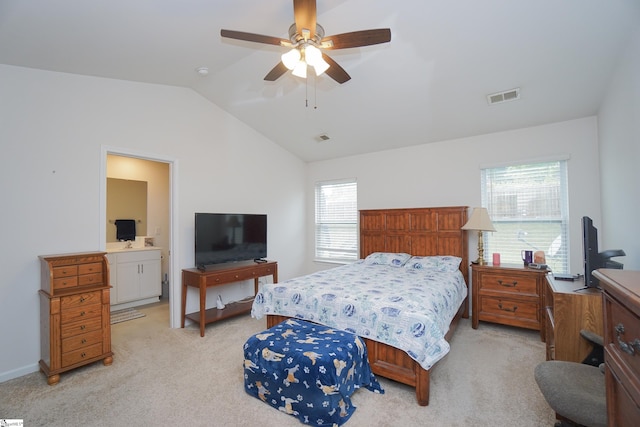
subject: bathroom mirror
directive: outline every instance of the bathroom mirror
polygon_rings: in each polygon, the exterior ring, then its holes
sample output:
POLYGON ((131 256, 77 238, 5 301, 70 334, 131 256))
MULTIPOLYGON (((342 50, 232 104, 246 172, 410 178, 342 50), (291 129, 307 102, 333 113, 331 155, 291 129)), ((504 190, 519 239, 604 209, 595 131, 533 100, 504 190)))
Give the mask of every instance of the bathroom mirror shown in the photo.
POLYGON ((107 221, 106 230, 107 242, 117 242, 115 221, 119 219, 131 219, 135 220, 136 226, 136 236, 147 236, 147 182, 113 178, 107 178, 107 199, 106 203, 107 221))

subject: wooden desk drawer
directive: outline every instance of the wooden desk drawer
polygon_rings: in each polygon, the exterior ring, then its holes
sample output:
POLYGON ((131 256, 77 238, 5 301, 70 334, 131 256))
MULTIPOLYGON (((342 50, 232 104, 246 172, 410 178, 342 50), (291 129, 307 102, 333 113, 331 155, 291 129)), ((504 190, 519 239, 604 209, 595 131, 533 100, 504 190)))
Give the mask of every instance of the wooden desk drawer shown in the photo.
POLYGON ((102 309, 102 304, 93 304, 90 305, 73 308, 66 310, 62 310, 61 315, 61 321, 62 325, 68 323, 75 322, 80 320, 92 318, 97 317, 101 317, 102 309))
POLYGON ((77 350, 62 354, 62 367, 69 366, 96 357, 100 356, 102 353, 102 343, 98 343, 91 346, 83 348, 77 350))
POLYGON ((61 338, 64 339, 69 337, 74 336, 88 332, 97 330, 101 330, 102 326, 102 320, 101 316, 81 320, 81 321, 66 324, 62 325, 61 330, 61 338))
MULTIPOLYGON (((509 319, 514 319, 534 322, 539 324, 539 306, 536 299, 530 301, 515 299, 494 297, 482 296, 480 299, 479 313, 482 320, 490 320, 485 318, 488 316, 492 319, 498 318, 509 319)), ((513 326, 521 326, 514 323, 513 326)), ((505 323, 503 320, 499 323, 505 323)))
POLYGON ((613 356, 628 367, 629 375, 633 375, 640 383, 640 318, 612 298, 606 297, 606 309, 610 314, 611 322, 607 322, 606 327, 609 329, 604 333, 608 340, 605 344, 608 350, 613 353, 613 356))
POLYGON ((88 347, 102 342, 102 330, 97 330, 93 331, 63 339, 62 342, 62 353, 66 353, 72 351, 82 348, 88 347))
POLYGON ((53 267, 53 275, 54 279, 57 278, 74 276, 78 274, 78 266, 76 265, 71 265, 67 266, 53 267))
POLYGON ((535 277, 518 275, 513 273, 503 274, 497 272, 495 273, 483 273, 481 279, 481 291, 490 291, 507 292, 511 294, 519 294, 536 296, 540 293, 537 288, 537 281, 535 277))
POLYGON ((98 262, 99 263, 95 263, 81 264, 78 267, 78 274, 81 275, 97 273, 102 273, 102 264, 98 262))
POLYGON ((69 288, 76 287, 78 284, 78 277, 76 276, 72 276, 68 277, 65 277, 57 278, 53 280, 53 286, 54 290, 68 289, 69 288))

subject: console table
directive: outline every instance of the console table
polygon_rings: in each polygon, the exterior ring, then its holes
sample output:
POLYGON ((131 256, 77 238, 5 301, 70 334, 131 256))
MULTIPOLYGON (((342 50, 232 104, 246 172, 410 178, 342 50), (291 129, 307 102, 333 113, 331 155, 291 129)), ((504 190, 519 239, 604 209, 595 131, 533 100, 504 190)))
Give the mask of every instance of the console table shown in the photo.
POLYGON ((206 300, 207 288, 248 280, 254 278, 254 295, 258 292, 259 278, 271 275, 274 283, 277 283, 277 262, 271 261, 260 263, 252 261, 245 261, 233 263, 212 265, 203 271, 194 268, 182 270, 182 308, 181 327, 184 328, 186 318, 200 324, 200 336, 204 337, 206 324, 211 323, 251 311, 253 298, 226 304, 224 309, 211 308, 206 310, 206 300), (199 312, 186 314, 186 306, 187 290, 189 286, 199 288, 199 298, 200 308, 199 312))

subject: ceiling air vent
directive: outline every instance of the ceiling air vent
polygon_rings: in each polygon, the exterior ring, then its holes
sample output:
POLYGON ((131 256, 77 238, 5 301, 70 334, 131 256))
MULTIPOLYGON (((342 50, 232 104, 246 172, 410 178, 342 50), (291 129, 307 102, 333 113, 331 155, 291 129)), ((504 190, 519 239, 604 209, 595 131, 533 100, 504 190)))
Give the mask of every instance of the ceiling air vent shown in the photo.
POLYGON ((487 94, 487 98, 489 105, 492 105, 505 102, 510 101, 516 100, 520 98, 520 89, 518 88, 513 89, 488 95, 487 94))
POLYGON ((319 141, 317 142, 323 142, 328 140, 331 138, 326 134, 320 134, 322 135, 319 135, 315 138, 319 141))

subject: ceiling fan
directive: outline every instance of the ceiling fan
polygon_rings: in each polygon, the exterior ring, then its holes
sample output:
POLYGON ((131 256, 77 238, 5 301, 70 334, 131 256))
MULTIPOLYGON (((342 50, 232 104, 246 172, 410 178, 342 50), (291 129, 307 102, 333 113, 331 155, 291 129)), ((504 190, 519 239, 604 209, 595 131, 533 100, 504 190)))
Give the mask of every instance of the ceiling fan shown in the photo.
POLYGON ((324 72, 337 82, 341 84, 351 79, 348 73, 338 64, 321 50, 341 49, 359 47, 389 42, 391 38, 390 29, 374 29, 351 32, 326 37, 323 27, 316 22, 316 0, 293 0, 294 16, 294 22, 289 29, 289 40, 265 35, 222 29, 221 36, 226 38, 281 46, 291 48, 288 52, 282 55, 281 60, 263 79, 269 81, 275 81, 291 69, 294 75, 305 78, 308 66, 312 67, 318 76, 324 72))

